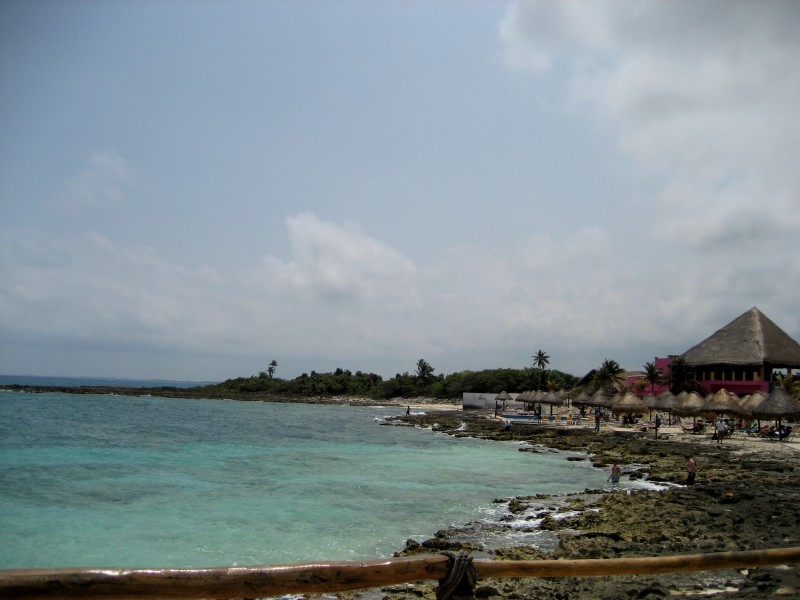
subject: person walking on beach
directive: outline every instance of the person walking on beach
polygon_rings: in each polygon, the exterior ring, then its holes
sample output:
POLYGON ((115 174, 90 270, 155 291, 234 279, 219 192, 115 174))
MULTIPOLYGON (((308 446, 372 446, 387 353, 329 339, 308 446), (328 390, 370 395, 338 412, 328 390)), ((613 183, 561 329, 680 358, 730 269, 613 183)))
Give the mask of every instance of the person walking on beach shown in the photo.
POLYGON ((716 429, 716 435, 718 444, 721 444, 724 435, 726 430, 726 426, 723 420, 720 418, 717 422, 715 427, 716 429))
POLYGON ((686 455, 687 465, 687 476, 686 485, 689 486, 694 485, 697 471, 697 466, 695 461, 692 456, 686 455))
POLYGON ((615 462, 612 467, 611 472, 606 482, 610 481, 614 485, 618 484, 621 476, 621 469, 615 462))
POLYGON ((410 406, 407 406, 406 416, 410 416, 410 406))
POLYGON ((659 415, 657 413, 654 423, 655 427, 654 428, 654 435, 655 439, 658 439, 658 430, 661 425, 661 420, 659 415))
POLYGON ((599 433, 600 431, 600 420, 601 418, 599 406, 595 411, 594 417, 595 421, 595 425, 594 429, 595 433, 599 433))

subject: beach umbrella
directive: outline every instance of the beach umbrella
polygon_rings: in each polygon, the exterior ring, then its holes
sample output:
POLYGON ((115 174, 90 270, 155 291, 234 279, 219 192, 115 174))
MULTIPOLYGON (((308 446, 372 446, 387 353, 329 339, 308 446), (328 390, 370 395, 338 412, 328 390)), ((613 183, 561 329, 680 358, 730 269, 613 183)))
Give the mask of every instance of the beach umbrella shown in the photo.
POLYGON ((666 390, 657 396, 658 400, 657 409, 663 411, 673 411, 678 401, 676 396, 669 390, 666 390))
POLYGON ((502 410, 505 411, 507 402, 512 399, 510 395, 507 391, 503 391, 495 397, 496 402, 495 415, 496 415, 497 406, 497 402, 500 401, 502 402, 502 410))
POLYGON ((669 415, 669 422, 671 426, 672 413, 677 403, 677 398, 670 390, 666 390, 660 394, 659 394, 656 408, 660 411, 667 411, 669 415))
POLYGON ((573 400, 573 405, 580 406, 587 406, 593 404, 592 399, 587 392, 583 391, 573 400))
POLYGON ((712 394, 706 398, 706 410, 718 415, 722 414, 743 415, 744 411, 736 395, 723 388, 712 394))
POLYGON ((677 401, 674 411, 675 414, 682 417, 687 416, 693 417, 693 432, 695 429, 697 416, 703 416, 706 414, 705 407, 705 399, 696 392, 682 392, 676 397, 677 401))
POLYGON ((649 410, 659 410, 659 398, 652 394, 648 394, 647 396, 642 399, 642 400, 649 410))
POLYGON ((540 401, 542 403, 550 405, 550 414, 553 415, 553 406, 559 406, 563 404, 563 400, 554 392, 550 391, 543 395, 540 401))
POLYGON ((519 402, 523 402, 527 411, 529 409, 529 405, 533 404, 532 395, 533 397, 533 392, 529 390, 524 391, 518 395, 517 400, 519 402))
POLYGON ((706 404, 705 399, 696 392, 692 391, 678 401, 674 410, 675 414, 681 416, 692 416, 694 417, 702 415, 706 412, 705 405, 706 404))
POLYGON ((658 410, 658 397, 657 397, 651 393, 646 396, 642 400, 648 409, 648 418, 652 419, 651 411, 658 410))
POLYGON ((740 399, 740 403, 743 413, 751 418, 755 409, 768 395, 764 392, 759 390, 740 399))
POLYGON ((612 406, 612 413, 616 415, 640 415, 648 412, 648 407, 641 399, 631 392, 627 392, 624 396, 618 395, 619 397, 612 406))
POLYGON ((760 418, 776 419, 780 424, 780 420, 784 418, 793 418, 800 417, 800 403, 789 395, 783 388, 776 386, 769 395, 760 402, 753 410, 753 415, 760 418))
POLYGON ((592 403, 593 405, 608 408, 610 407, 610 402, 601 388, 595 392, 591 397, 592 403))

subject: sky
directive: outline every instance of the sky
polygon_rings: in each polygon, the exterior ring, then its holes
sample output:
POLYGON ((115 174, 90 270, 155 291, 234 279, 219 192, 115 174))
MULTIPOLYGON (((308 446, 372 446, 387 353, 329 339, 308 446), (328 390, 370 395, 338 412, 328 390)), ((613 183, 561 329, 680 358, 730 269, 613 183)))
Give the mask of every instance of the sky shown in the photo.
POLYGON ((681 353, 754 306, 800 341, 800 69, 800 2, 723 0, 466 2, 392 1, 6 0, 0 4, 0 373, 213 381, 257 374, 276 359, 278 378, 342 368, 394 377, 425 359, 441 375, 466 370, 529 367, 540 348, 550 356, 550 367, 581 376, 610 358, 633 371, 658 356, 681 353))

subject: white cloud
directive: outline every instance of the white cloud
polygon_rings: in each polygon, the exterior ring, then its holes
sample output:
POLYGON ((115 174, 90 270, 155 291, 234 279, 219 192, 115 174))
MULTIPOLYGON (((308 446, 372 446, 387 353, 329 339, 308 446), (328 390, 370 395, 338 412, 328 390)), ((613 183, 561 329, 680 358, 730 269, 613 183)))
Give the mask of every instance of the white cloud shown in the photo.
POLYGON ((69 178, 64 184, 64 190, 57 203, 64 210, 78 211, 86 209, 94 209, 124 205, 127 201, 127 190, 135 181, 135 176, 133 170, 127 161, 112 150, 93 153, 89 160, 88 165, 69 178))
MULTIPOLYGON (((627 238, 614 239, 600 226, 583 227, 562 240, 540 233, 485 254, 478 246, 446 248, 422 267, 415 265, 397 250, 367 234, 353 221, 341 225, 321 220, 309 212, 285 219, 293 253, 286 261, 272 255, 224 273, 205 267, 190 269, 165 261, 153 247, 120 247, 98 232, 67 240, 13 234, 0 239, 0 258, 5 272, 0 291, 0 329, 5 338, 56 348, 72 348, 74 356, 116 357, 114 365, 136 351, 156 365, 155 355, 168 365, 163 375, 182 377, 197 354, 220 357, 216 363, 202 363, 193 378, 229 377, 256 372, 265 361, 276 357, 289 377, 311 369, 347 368, 376 371, 388 376, 412 368, 415 360, 424 356, 439 372, 529 364, 529 355, 541 346, 555 358, 554 367, 581 374, 607 357, 645 362, 651 355, 684 349, 672 346, 716 324, 721 304, 697 285, 698 280, 714 289, 730 289, 735 283, 735 268, 706 274, 698 264, 646 268, 646 251, 624 262, 617 257, 632 254, 627 238), (180 375, 174 374, 175 364, 185 365, 180 375)), ((744 311, 739 298, 728 293, 731 318, 744 311)))
POLYGON ((378 303, 385 307, 415 304, 413 282, 416 269, 414 265, 397 250, 365 234, 356 223, 349 221, 342 226, 322 221, 311 213, 306 212, 287 218, 286 224, 292 247, 292 261, 284 262, 273 256, 265 258, 263 275, 267 285, 279 287, 296 296, 309 298, 334 305, 344 302, 364 304, 378 303))
MULTIPOLYGON (((616 262, 618 291, 602 287, 602 282, 588 276, 598 300, 595 310, 576 299, 568 300, 569 286, 561 294, 573 314, 598 315, 599 326, 586 328, 586 337, 602 335, 618 338, 603 323, 615 320, 619 332, 638 327, 661 336, 662 344, 720 325, 720 313, 734 317, 754 304, 774 305, 778 322, 793 314, 784 300, 800 292, 797 269, 797 233, 800 229, 800 122, 794 116, 800 101, 800 83, 795 64, 800 48, 795 26, 800 17, 800 4, 793 1, 758 3, 722 0, 703 2, 543 1, 512 2, 500 27, 509 67, 530 70, 533 77, 548 76, 548 81, 563 81, 562 98, 572 112, 593 120, 632 161, 630 213, 616 215, 620 223, 629 223, 629 247, 615 239, 615 248, 602 256, 616 262), (633 220, 640 213, 646 220, 633 220)), ((573 248, 595 262, 591 249, 568 241, 555 243, 546 253, 558 257, 573 248)), ((632 335, 622 334, 632 344, 632 335)))
POLYGON ((171 349, 178 354, 200 348, 240 355, 260 356, 268 347, 291 355, 311 354, 334 356, 350 353, 362 356, 420 344, 423 335, 408 324, 407 317, 420 308, 415 279, 415 266, 398 251, 364 233, 354 222, 341 225, 323 222, 311 213, 302 213, 285 220, 292 245, 292 259, 285 262, 273 256, 224 274, 209 268, 189 269, 164 261, 152 247, 120 248, 100 233, 89 233, 70 241, 8 235, 2 241, 5 276, 0 293, 0 322, 4 331, 21 336, 107 345, 171 349), (41 256, 59 256, 60 261, 42 261, 41 256))
POLYGON ((792 116, 800 99, 800 82, 794 64, 800 45, 793 26, 800 16, 800 6, 795 2, 750 3, 722 0, 715 2, 520 2, 512 4, 500 29, 512 66, 531 64, 538 72, 560 60, 568 82, 565 95, 574 110, 594 116, 654 181, 661 181, 661 192, 647 199, 657 211, 652 230, 664 242, 694 245, 702 250, 709 244, 720 244, 745 223, 762 225, 751 232, 765 242, 777 231, 785 233, 800 227, 800 175, 791 165, 800 155, 800 122, 792 116))

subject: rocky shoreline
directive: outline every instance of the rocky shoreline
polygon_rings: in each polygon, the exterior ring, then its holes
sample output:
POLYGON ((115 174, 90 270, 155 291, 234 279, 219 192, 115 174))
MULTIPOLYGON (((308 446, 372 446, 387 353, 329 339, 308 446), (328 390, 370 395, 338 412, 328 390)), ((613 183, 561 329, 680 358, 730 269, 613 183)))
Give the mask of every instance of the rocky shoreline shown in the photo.
MULTIPOLYGON (((657 440, 638 431, 595 433, 589 429, 514 424, 510 430, 504 430, 502 423, 484 416, 457 411, 440 411, 400 418, 404 423, 436 429, 453 435, 528 442, 520 451, 547 451, 552 448, 589 455, 594 466, 608 469, 614 462, 623 467, 623 481, 643 478, 666 485, 664 492, 647 489, 591 490, 559 498, 535 497, 497 499, 507 507, 508 521, 531 520, 531 528, 553 532, 557 541, 554 549, 515 543, 511 526, 498 523, 495 531, 486 531, 485 523, 441 530, 431 539, 418 543, 410 539, 399 555, 463 550, 476 555, 511 560, 643 557, 800 546, 800 453, 766 440, 747 450, 733 444, 716 445, 694 441, 657 440), (695 457, 698 465, 697 483, 691 487, 684 486, 687 454, 695 457), (489 537, 501 540, 500 545, 485 543, 489 537)), ((575 578, 481 579, 475 596, 514 599, 530 598, 585 599, 661 598, 672 595, 746 599, 773 597, 800 598, 800 567, 794 566, 688 573, 575 578)), ((345 597, 390 599, 435 598, 435 582, 389 588, 345 597)))

